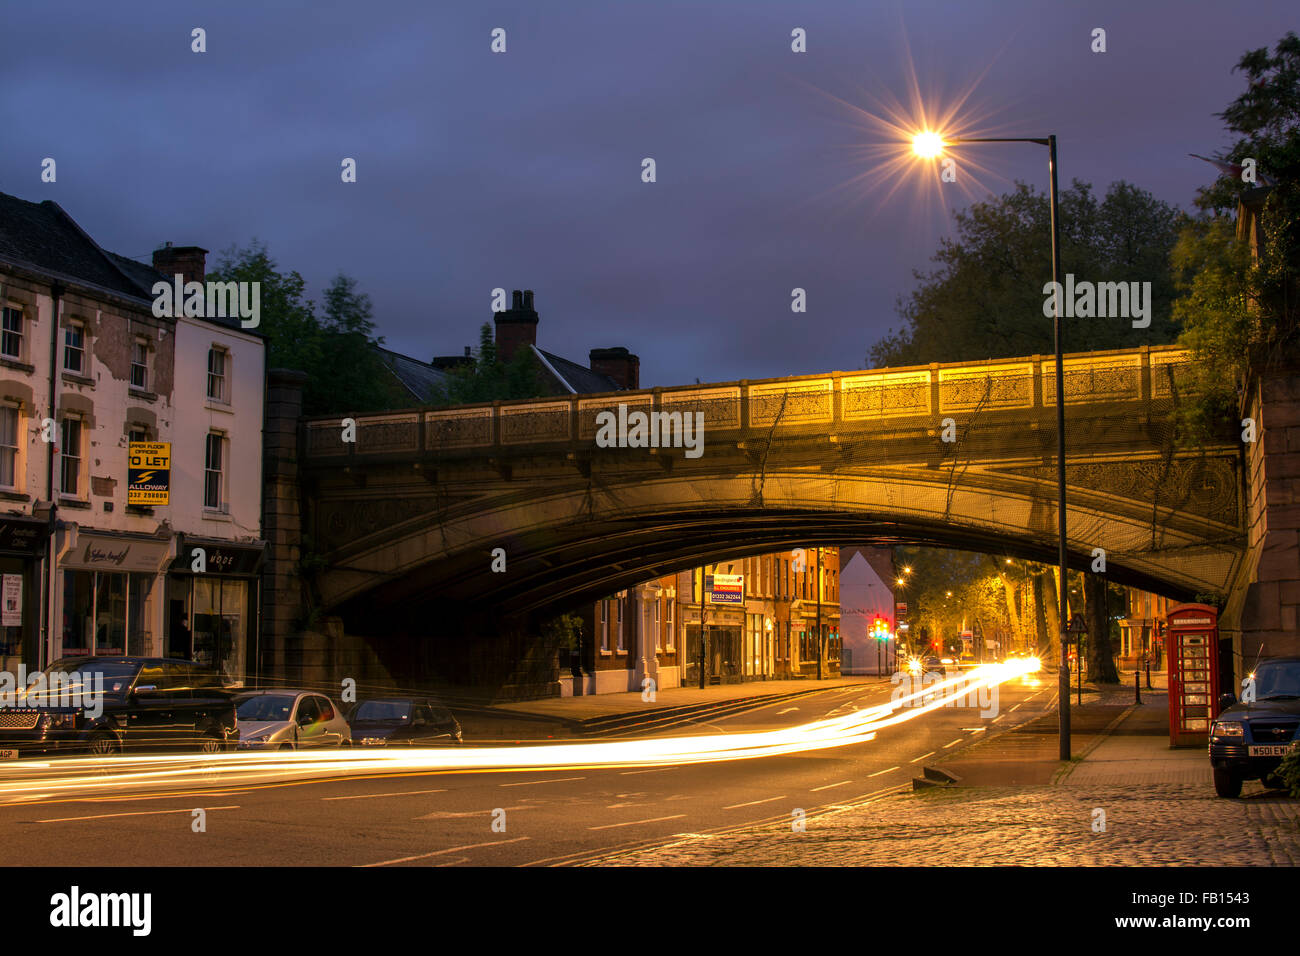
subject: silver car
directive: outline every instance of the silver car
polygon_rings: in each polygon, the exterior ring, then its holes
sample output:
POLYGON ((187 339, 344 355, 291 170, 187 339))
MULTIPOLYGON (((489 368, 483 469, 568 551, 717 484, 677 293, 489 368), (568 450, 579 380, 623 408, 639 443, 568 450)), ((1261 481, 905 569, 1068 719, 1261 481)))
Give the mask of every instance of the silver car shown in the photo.
POLYGON ((235 701, 240 749, 282 750, 348 746, 352 744, 351 730, 340 707, 323 694, 317 692, 294 690, 267 690, 242 695, 235 701))

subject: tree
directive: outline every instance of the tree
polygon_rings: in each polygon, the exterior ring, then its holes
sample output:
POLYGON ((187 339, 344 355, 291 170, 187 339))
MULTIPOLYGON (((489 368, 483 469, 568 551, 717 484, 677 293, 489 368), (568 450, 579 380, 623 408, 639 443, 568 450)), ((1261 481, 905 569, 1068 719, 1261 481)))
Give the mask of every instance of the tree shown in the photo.
MULTIPOLYGON (((1013 191, 956 213, 957 240, 944 238, 932 259, 939 267, 927 274, 913 273, 919 284, 907 299, 900 299, 896 308, 904 324, 897 332, 893 330, 871 347, 867 362, 872 368, 1052 353, 1054 349, 1053 322, 1044 316, 1044 285, 1051 281, 1049 198, 1019 181, 1013 191)), ((1172 342, 1177 331, 1169 313, 1174 291, 1168 260, 1181 216, 1177 209, 1125 181, 1113 183, 1099 204, 1089 184, 1077 180, 1060 196, 1062 268, 1082 281, 1151 282, 1152 318, 1149 329, 1135 330, 1129 321, 1118 318, 1065 320, 1064 339, 1068 351, 1086 351, 1172 342)))
POLYGON ((387 373, 374 349, 382 341, 374 337, 369 297, 358 292, 355 280, 339 274, 325 291, 324 321, 317 316, 314 302, 304 297, 305 282, 297 271, 282 272, 262 242, 254 239, 247 248, 234 247, 222 253, 218 265, 206 275, 212 281, 260 282, 260 331, 266 338, 266 368, 293 368, 309 375, 304 391, 304 413, 309 415, 385 410, 393 406, 392 393, 387 387, 387 373))
POLYGON ((477 357, 474 363, 451 369, 448 373, 448 383, 434 398, 434 405, 461 405, 494 401, 542 397, 547 394, 537 366, 530 350, 520 348, 508 363, 499 361, 491 324, 485 322, 480 329, 480 343, 477 357))
POLYGON ((1199 192, 1196 203, 1204 215, 1184 224, 1172 259, 1182 296, 1175 302, 1175 315, 1183 330, 1179 341, 1194 352, 1198 400, 1189 408, 1184 430, 1189 441, 1199 441, 1207 433, 1235 417, 1237 392, 1252 367, 1294 359, 1300 340, 1300 323, 1297 319, 1298 267, 1300 260, 1300 38, 1292 31, 1279 41, 1272 56, 1266 47, 1247 52, 1234 68, 1247 76, 1248 88, 1219 115, 1228 130, 1241 135, 1224 159, 1243 168, 1240 175, 1222 176, 1199 192), (1233 215, 1242 199, 1261 204, 1262 243, 1253 255, 1249 236, 1238 237, 1233 215), (1260 173, 1277 184, 1260 189, 1260 173), (1254 163, 1255 183, 1245 171, 1247 162, 1254 163))

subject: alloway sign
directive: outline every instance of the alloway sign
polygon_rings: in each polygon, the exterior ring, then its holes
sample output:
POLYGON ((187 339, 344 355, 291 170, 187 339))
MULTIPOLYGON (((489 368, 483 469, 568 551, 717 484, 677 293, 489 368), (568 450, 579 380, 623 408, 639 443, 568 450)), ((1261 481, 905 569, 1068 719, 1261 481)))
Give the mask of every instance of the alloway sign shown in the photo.
POLYGON ((140 505, 149 506, 169 504, 169 487, 171 442, 130 442, 128 453, 128 505, 140 505))

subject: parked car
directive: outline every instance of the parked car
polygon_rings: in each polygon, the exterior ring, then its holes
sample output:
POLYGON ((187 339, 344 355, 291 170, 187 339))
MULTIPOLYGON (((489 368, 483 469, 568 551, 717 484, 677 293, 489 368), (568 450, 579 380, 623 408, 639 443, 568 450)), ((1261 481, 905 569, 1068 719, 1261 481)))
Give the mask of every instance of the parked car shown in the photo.
POLYGON ((312 691, 280 689, 249 692, 240 695, 236 701, 240 749, 289 750, 352 745, 352 734, 341 708, 324 694, 312 691))
POLYGON ((1232 693, 1223 694, 1219 702, 1226 706, 1212 723, 1209 744, 1209 751, 1216 793, 1221 797, 1239 797, 1244 779, 1259 779, 1267 786, 1282 786, 1275 772, 1288 751, 1300 745, 1297 730, 1300 726, 1300 657, 1279 657, 1260 662, 1253 673, 1253 701, 1238 702, 1232 693))
POLYGON ((140 657, 80 657, 59 659, 37 674, 18 696, 17 706, 0 709, 0 759, 83 752, 99 755, 118 754, 125 750, 190 749, 213 753, 231 749, 237 740, 235 709, 232 693, 222 686, 218 674, 186 660, 140 657))
POLYGON ((357 744, 364 746, 407 745, 414 746, 431 746, 463 742, 462 728, 450 711, 430 700, 419 698, 380 698, 361 702, 352 711, 349 719, 357 744))

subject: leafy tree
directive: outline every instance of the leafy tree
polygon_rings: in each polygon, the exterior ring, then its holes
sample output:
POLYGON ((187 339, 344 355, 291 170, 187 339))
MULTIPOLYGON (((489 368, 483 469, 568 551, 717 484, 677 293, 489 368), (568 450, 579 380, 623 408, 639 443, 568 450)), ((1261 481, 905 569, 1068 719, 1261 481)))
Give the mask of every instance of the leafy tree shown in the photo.
POLYGON ((434 405, 459 405, 494 401, 542 397, 548 394, 532 354, 528 349, 519 349, 509 362, 502 362, 498 357, 491 324, 485 323, 481 326, 478 356, 473 363, 451 369, 448 373, 448 384, 434 399, 434 405))
MULTIPOLYGON (((896 306, 903 323, 871 347, 867 362, 872 368, 1053 353, 1053 321, 1044 316, 1044 285, 1051 281, 1049 199, 1030 185, 1017 182, 1015 190, 956 213, 957 239, 944 238, 932 259, 938 267, 929 273, 914 272, 919 286, 896 306)), ((1134 329, 1128 320, 1108 318, 1064 319, 1064 344, 1067 351, 1086 351, 1172 342, 1177 331, 1169 313, 1174 290, 1167 258, 1177 235, 1179 211, 1125 181, 1113 183, 1100 203, 1092 193, 1091 185, 1077 180, 1060 195, 1062 275, 1073 273, 1078 281, 1152 282, 1152 322, 1148 329, 1134 329)))
POLYGON ((1236 409, 1236 390, 1252 366, 1294 359, 1300 340, 1297 305, 1300 252, 1300 38, 1292 31, 1279 41, 1272 56, 1266 47, 1247 52, 1234 69, 1245 74, 1249 87, 1218 116, 1238 139, 1224 160, 1243 167, 1243 175, 1223 176, 1199 192, 1196 202, 1205 215, 1184 225, 1173 257, 1182 295, 1174 309, 1183 330, 1180 341, 1194 351, 1203 399, 1192 410, 1188 429, 1194 439, 1217 422, 1231 419, 1236 409), (1261 218, 1263 239, 1255 261, 1248 236, 1237 237, 1233 216, 1241 199, 1262 200, 1261 218), (1243 178, 1246 161, 1254 160, 1257 183, 1243 178), (1260 173, 1276 184, 1259 189, 1260 173))
POLYGON ((376 411, 392 407, 391 393, 387 388, 388 374, 373 348, 382 340, 374 338, 370 299, 357 291, 355 280, 339 274, 326 290, 323 321, 317 314, 314 302, 304 297, 305 282, 297 271, 282 271, 263 243, 255 238, 247 248, 234 247, 222 253, 217 266, 206 275, 212 281, 260 282, 260 332, 266 336, 266 368, 290 368, 308 373, 304 396, 304 413, 313 415, 347 411, 376 411))

